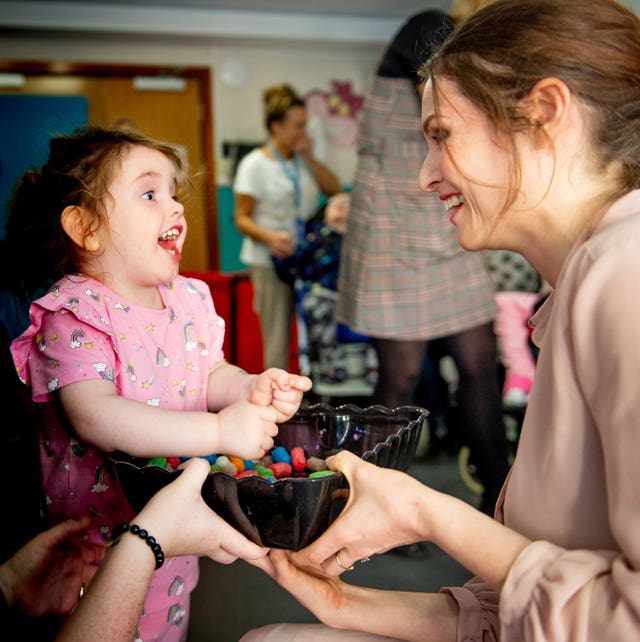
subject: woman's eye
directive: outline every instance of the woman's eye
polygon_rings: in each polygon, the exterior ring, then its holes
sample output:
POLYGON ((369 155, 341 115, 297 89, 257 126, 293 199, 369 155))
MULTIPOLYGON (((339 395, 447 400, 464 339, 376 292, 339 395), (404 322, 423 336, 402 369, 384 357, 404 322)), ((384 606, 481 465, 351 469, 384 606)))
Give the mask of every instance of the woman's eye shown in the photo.
POLYGON ((430 135, 430 139, 435 143, 440 146, 446 139, 448 137, 448 133, 442 130, 438 130, 430 135))

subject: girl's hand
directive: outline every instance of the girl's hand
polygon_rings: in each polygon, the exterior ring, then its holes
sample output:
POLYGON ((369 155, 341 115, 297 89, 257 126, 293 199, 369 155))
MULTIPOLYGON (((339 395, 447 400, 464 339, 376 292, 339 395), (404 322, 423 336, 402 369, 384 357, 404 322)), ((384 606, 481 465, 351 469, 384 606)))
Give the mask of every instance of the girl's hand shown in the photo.
POLYGON ((247 459, 261 458, 274 447, 274 438, 278 432, 276 421, 278 420, 278 413, 273 406, 264 404, 258 405, 247 400, 241 400, 233 403, 217 413, 219 430, 217 447, 214 451, 220 454, 228 454, 247 459))
POLYGON ((253 386, 249 393, 249 400, 256 405, 273 407, 277 413, 276 423, 281 423, 291 418, 298 409, 303 397, 304 392, 310 390, 312 386, 311 379, 305 376, 292 374, 278 368, 271 368, 258 375, 252 382, 253 386))

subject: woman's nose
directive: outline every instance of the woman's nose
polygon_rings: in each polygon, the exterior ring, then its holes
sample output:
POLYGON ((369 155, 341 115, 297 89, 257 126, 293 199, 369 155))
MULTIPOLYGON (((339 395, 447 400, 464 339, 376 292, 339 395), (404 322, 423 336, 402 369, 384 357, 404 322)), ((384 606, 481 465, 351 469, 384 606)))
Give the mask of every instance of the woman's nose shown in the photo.
POLYGON ((421 189, 426 192, 430 192, 437 191, 437 187, 441 180, 439 169, 439 164, 437 161, 435 152, 431 152, 426 156, 419 173, 419 185, 421 189))

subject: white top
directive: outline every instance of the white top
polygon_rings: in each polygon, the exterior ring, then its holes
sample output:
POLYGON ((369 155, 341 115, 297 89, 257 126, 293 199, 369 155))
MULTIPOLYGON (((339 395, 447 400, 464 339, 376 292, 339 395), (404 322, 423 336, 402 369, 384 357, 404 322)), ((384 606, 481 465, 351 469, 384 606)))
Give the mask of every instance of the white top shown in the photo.
MULTIPOLYGON (((296 211, 294 200, 294 187, 291 179, 278 160, 267 157, 260 148, 256 148, 243 157, 238 166, 233 187, 234 193, 250 195, 257 200, 253 218, 257 224, 267 229, 288 231, 292 234, 296 235, 296 218, 309 219, 317 210, 320 189, 302 157, 297 156, 301 199, 300 212, 296 211)), ((268 246, 245 235, 241 248, 240 260, 249 266, 270 266, 272 262, 268 246)), ((291 160, 286 162, 290 172, 295 173, 295 163, 291 160)))

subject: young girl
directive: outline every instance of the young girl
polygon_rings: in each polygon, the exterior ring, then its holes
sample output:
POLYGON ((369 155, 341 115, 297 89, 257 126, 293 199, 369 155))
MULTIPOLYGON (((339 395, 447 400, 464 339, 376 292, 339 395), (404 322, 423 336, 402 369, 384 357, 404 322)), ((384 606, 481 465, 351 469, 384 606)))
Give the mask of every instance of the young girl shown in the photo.
MULTIPOLYGON (((207 286, 199 281, 182 277, 177 274, 187 226, 178 193, 186 182, 187 166, 176 148, 132 132, 89 128, 51 140, 49 160, 39 172, 28 172, 18 186, 12 206, 8 239, 14 253, 21 247, 30 247, 21 277, 26 292, 47 279, 55 282, 47 294, 31 304, 31 326, 12 343, 11 350, 20 378, 31 387, 33 400, 41 403, 41 460, 44 506, 49 523, 91 514, 90 541, 110 543, 114 526, 134 515, 109 471, 104 454, 117 449, 138 456, 192 456, 226 452, 245 458, 261 457, 272 446, 278 423, 294 414, 311 380, 275 368, 253 376, 225 362, 222 351, 225 323, 217 315, 207 286)), ((140 640, 184 640, 188 631, 189 596, 199 577, 196 557, 168 558, 154 575, 139 627, 140 640)), ((256 546, 255 558, 265 553, 256 546)))

